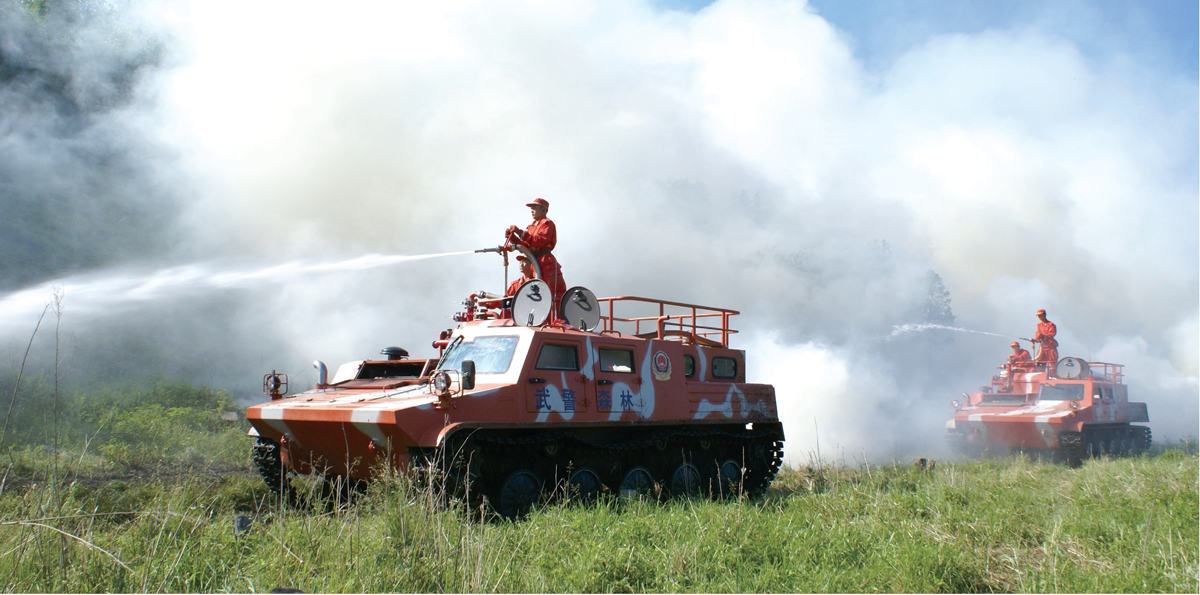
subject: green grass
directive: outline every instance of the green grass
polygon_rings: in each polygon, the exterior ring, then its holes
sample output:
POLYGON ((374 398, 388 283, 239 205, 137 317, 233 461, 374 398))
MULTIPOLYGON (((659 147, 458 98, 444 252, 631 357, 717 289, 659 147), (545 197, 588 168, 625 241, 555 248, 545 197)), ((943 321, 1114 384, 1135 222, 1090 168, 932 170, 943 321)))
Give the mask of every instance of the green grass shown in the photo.
POLYGON ((24 379, 0 455, 6 485, 20 487, 57 477, 62 481, 103 482, 113 477, 128 478, 222 472, 244 467, 248 456, 246 433, 249 427, 240 412, 233 423, 222 418, 238 411, 229 393, 177 383, 158 383, 108 388, 84 392, 65 392, 58 397, 59 421, 56 428, 50 413, 55 410, 53 388, 42 376, 24 379))
POLYGON ((311 592, 479 591, 536 592, 1072 591, 1077 592, 1196 592, 1198 565, 1198 456, 1170 449, 1154 457, 1090 461, 1078 470, 1018 458, 940 465, 929 471, 903 466, 786 470, 762 500, 722 502, 687 500, 665 503, 607 500, 591 506, 560 504, 537 510, 522 522, 484 521, 434 506, 427 494, 399 477, 374 483, 366 495, 334 511, 279 508, 249 470, 218 474, 69 484, 56 492, 40 482, 0 496, 0 565, 8 591, 257 591, 283 586, 311 592), (254 516, 252 529, 235 538, 233 515, 254 516))
MULTIPOLYGON (((58 449, 51 448, 52 424, 45 414, 53 392, 37 378, 23 386, 8 442, 0 452, 0 573, 5 591, 30 592, 260 592, 284 586, 311 592, 673 592, 942 591, 1197 592, 1200 567, 1200 463, 1192 441, 1179 446, 1156 445, 1149 456, 1088 461, 1079 469, 1019 458, 938 464, 930 470, 904 465, 785 469, 764 499, 752 501, 677 500, 666 503, 605 499, 595 505, 553 504, 514 524, 446 509, 401 476, 379 481, 349 506, 290 508, 278 504, 249 466, 247 424, 220 419, 235 408, 225 392, 168 383, 61 396, 58 449), (254 517, 250 531, 234 536, 234 515, 254 517)), ((320 486, 309 480, 298 482, 311 499, 320 486)))

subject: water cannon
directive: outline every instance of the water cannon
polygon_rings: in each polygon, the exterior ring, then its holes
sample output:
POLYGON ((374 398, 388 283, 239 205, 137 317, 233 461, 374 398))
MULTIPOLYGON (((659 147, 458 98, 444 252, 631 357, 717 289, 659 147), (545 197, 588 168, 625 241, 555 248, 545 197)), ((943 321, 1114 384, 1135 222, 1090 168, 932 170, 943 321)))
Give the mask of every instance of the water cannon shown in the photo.
POLYGON ((506 243, 493 248, 478 249, 473 252, 478 253, 497 253, 502 255, 505 272, 505 288, 508 284, 508 267, 509 265, 508 252, 517 252, 523 255, 531 264, 533 268, 535 278, 542 278, 540 266, 535 256, 531 250, 525 246, 506 243))
POLYGON ((508 254, 513 248, 507 244, 503 244, 493 248, 478 249, 473 252, 478 253, 496 253, 501 255, 503 259, 503 265, 505 269, 505 279, 507 284, 507 272, 509 264, 508 254))

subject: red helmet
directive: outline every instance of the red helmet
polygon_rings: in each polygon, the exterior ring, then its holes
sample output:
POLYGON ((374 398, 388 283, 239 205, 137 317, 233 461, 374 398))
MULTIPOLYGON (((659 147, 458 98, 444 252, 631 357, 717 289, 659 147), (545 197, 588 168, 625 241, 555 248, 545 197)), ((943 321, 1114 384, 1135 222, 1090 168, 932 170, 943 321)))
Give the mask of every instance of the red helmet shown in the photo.
POLYGON ((1046 310, 1042 309, 1038 309, 1036 313, 1037 316, 1042 316, 1046 314, 1046 310))
POLYGON ((535 198, 531 203, 527 203, 526 206, 531 207, 536 206, 540 206, 548 209, 549 205, 548 201, 542 198, 535 198))

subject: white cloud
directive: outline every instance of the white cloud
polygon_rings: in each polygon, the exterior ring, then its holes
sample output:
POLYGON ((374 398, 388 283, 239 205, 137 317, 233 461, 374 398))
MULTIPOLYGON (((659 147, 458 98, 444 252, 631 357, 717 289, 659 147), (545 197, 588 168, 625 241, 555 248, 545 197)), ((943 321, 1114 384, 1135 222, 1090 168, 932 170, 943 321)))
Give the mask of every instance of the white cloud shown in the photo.
MULTIPOLYGON (((1196 170, 1179 148, 1196 144, 1196 85, 1145 65, 1091 63, 1053 31, 1032 29, 931 37, 878 75, 867 74, 845 39, 801 2, 723 0, 694 15, 654 11, 642 2, 357 3, 352 9, 321 4, 193 2, 174 23, 187 48, 162 87, 163 136, 178 148, 197 197, 185 217, 187 250, 272 257, 389 252, 413 254, 495 245, 506 225, 527 220, 524 202, 537 195, 551 200, 566 279, 605 294, 644 294, 739 308, 750 357, 788 396, 789 441, 805 451, 811 415, 847 453, 882 448, 870 439, 900 415, 912 435, 937 442, 946 399, 984 383, 1007 343, 962 336, 946 353, 871 342, 917 316, 931 267, 944 277, 961 324, 1004 334, 1029 335, 1037 307, 1049 308, 1072 349, 1105 344, 1102 353, 1131 358, 1129 377, 1152 378, 1175 395, 1150 407, 1155 424, 1196 394, 1198 260, 1196 170), (920 350, 956 358, 954 375, 939 360, 909 361, 920 350), (795 366, 810 371, 803 379, 771 372, 795 366), (866 393, 887 396, 873 408, 860 408, 866 393), (815 392, 838 397, 813 402, 815 392)), ((354 340, 424 343, 447 322, 434 315, 486 282, 499 286, 498 260, 488 256, 365 278, 331 289, 301 278, 266 297, 289 319, 276 322, 284 341, 331 361, 362 356, 354 340), (333 319, 326 312, 338 298, 350 302, 333 319)))
MULTIPOLYGON (((853 341, 910 321, 925 267, 945 277, 961 321, 1006 334, 1030 335, 1034 308, 1049 307, 1065 334, 1083 348, 1119 335, 1144 338, 1151 374, 1163 376, 1195 340, 1195 328, 1176 326, 1197 311, 1196 217, 1194 177, 1163 176, 1170 150, 1195 134, 1170 129, 1181 113, 1195 121, 1195 87, 1158 75, 1167 93, 1123 87, 1138 72, 1086 62, 1069 42, 1037 29, 936 36, 900 57, 889 71, 869 77, 838 32, 799 2, 721 1, 694 15, 654 12, 641 3, 465 3, 417 6, 367 2, 352 12, 265 4, 230 22, 230 5, 208 2, 193 7, 194 62, 177 73, 176 106, 204 141, 196 175, 214 182, 192 213, 204 228, 200 233, 266 252, 388 250, 409 253, 495 244, 503 226, 524 220, 524 199, 547 196, 563 237, 559 251, 568 282, 590 283, 601 293, 645 292, 743 308, 752 332, 781 331, 751 358, 777 370, 778 361, 831 366, 850 378, 866 376, 863 359, 838 359, 812 341, 853 341), (891 243, 891 256, 879 257, 869 247, 882 238, 891 243), (778 345, 798 340, 795 352, 778 345)), ((852 449, 873 423, 840 399, 802 409, 828 418, 828 430, 852 449)), ((873 375, 870 390, 920 391, 906 379, 873 375)), ((491 260, 467 264, 460 277, 493 275, 491 260)), ((1006 346, 976 346, 976 358, 1000 357, 1006 346)), ((979 384, 991 372, 988 360, 975 359, 979 384)), ((405 299, 431 299, 413 287, 405 299)))

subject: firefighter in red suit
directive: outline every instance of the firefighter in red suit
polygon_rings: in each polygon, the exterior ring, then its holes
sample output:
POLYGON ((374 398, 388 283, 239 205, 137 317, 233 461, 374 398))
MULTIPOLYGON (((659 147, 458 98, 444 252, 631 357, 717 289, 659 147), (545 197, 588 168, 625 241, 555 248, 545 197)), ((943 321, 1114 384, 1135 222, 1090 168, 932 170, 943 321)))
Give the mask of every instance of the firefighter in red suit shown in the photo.
MULTIPOLYGON (((522 276, 511 283, 506 290, 505 294, 505 298, 509 298, 513 297, 524 283, 535 278, 532 265, 524 254, 517 254, 516 259, 521 272, 522 276)), ((498 318, 509 319, 512 317, 510 308, 504 308, 498 318)))
POLYGON ((1013 353, 1009 355, 1005 364, 1000 364, 997 368, 1005 369, 1003 385, 1003 392, 1010 392, 1014 381, 1014 376, 1018 373, 1031 371, 1032 361, 1030 353, 1026 350, 1021 348, 1018 342, 1015 341, 1010 344, 1013 353))
POLYGON ((561 268, 552 252, 556 244, 556 228, 554 223, 546 217, 550 205, 544 198, 537 198, 525 206, 530 207, 533 221, 523 232, 516 226, 510 226, 506 232, 507 240, 510 244, 523 246, 532 251, 539 265, 542 280, 549 285, 553 300, 552 313, 553 319, 558 319, 558 305, 567 288, 562 277, 561 268))
POLYGON ((534 278, 533 268, 526 256, 523 254, 518 254, 516 257, 522 276, 512 282, 506 290, 505 297, 510 297, 514 296, 519 288, 526 282, 534 278))
POLYGON ((1057 342, 1054 338, 1056 334, 1056 328, 1055 324, 1047 320, 1045 309, 1039 309, 1036 313, 1039 321, 1035 335, 1032 341, 1040 344, 1038 355, 1036 362, 1049 365, 1052 368, 1058 362, 1057 342))
POLYGON ((1032 358, 1030 352, 1021 348, 1018 342, 1015 341, 1010 344, 1013 353, 1008 356, 1008 365, 1010 372, 1009 378, 1011 383, 1012 375, 1018 372, 1026 372, 1031 371, 1032 363, 1032 358))
POLYGON ((1013 352, 1008 358, 1008 363, 1013 364, 1018 364, 1032 361, 1031 354, 1026 350, 1021 348, 1018 342, 1015 341, 1010 344, 1013 352))

